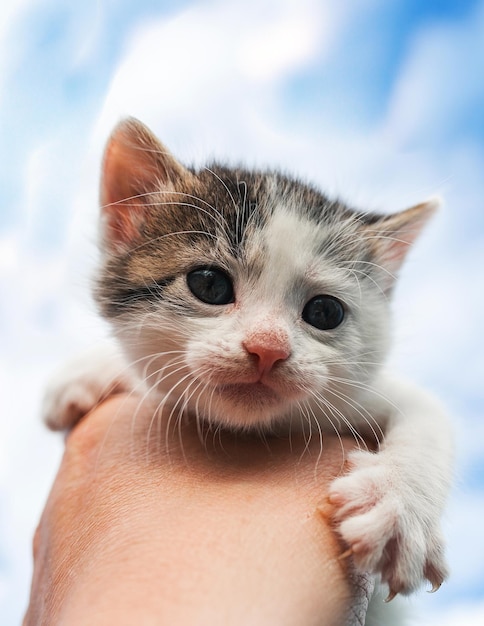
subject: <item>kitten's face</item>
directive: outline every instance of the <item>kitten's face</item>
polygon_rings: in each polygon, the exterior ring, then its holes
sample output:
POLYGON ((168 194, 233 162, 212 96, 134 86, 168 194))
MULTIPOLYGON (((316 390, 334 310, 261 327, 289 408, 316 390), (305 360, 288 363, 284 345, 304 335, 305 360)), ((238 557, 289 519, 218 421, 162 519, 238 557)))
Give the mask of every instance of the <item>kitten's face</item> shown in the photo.
POLYGON ((311 188, 277 174, 219 168, 192 173, 176 162, 138 122, 124 122, 113 135, 106 154, 102 192, 104 227, 104 266, 98 282, 97 297, 131 361, 135 362, 148 387, 165 394, 176 415, 185 409, 209 421, 241 428, 264 426, 293 417, 307 419, 324 413, 332 419, 357 412, 357 393, 368 384, 385 355, 388 339, 388 298, 393 280, 389 275, 397 269, 421 219, 422 208, 387 218, 357 214, 329 200, 311 188), (405 228, 407 243, 400 240, 405 228))

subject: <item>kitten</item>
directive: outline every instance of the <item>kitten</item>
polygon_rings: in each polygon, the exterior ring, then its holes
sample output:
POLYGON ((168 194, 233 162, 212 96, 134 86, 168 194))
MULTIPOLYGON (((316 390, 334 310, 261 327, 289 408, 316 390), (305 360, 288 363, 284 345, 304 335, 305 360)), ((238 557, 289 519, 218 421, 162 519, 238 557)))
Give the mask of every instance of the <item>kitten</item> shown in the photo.
POLYGON ((330 200, 314 188, 274 171, 257 172, 214 165, 198 171, 182 166, 139 121, 125 120, 112 133, 105 154, 101 189, 102 261, 94 294, 103 314, 110 322, 122 354, 116 349, 81 358, 52 383, 44 404, 45 420, 54 429, 68 428, 114 389, 139 390, 140 380, 177 413, 191 414, 201 420, 234 429, 272 429, 316 420, 322 430, 376 439, 381 444, 377 453, 359 449, 349 456, 350 471, 333 482, 329 497, 336 510, 336 521, 359 569, 377 574, 389 587, 389 597, 414 591, 426 578, 436 590, 447 576, 439 521, 450 484, 452 439, 447 419, 438 402, 414 385, 391 377, 382 368, 389 344, 390 300, 396 277, 408 250, 437 207, 430 201, 391 216, 355 211, 340 202, 330 200))

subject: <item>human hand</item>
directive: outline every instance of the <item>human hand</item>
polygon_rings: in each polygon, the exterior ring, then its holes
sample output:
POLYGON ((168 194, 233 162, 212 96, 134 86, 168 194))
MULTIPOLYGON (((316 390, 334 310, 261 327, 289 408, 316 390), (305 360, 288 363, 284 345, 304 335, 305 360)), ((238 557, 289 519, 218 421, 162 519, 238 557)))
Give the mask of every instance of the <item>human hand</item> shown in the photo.
POLYGON ((331 480, 343 470, 344 454, 355 443, 325 436, 322 452, 316 436, 307 444, 301 434, 286 438, 259 439, 209 432, 199 433, 194 423, 172 428, 161 422, 152 423, 152 412, 138 408, 138 398, 117 395, 109 399, 80 422, 67 438, 65 454, 35 536, 33 590, 23 626, 62 624, 100 626, 144 624, 239 624, 340 626, 346 623, 356 593, 345 562, 337 558, 343 550, 327 519, 318 512, 331 480))

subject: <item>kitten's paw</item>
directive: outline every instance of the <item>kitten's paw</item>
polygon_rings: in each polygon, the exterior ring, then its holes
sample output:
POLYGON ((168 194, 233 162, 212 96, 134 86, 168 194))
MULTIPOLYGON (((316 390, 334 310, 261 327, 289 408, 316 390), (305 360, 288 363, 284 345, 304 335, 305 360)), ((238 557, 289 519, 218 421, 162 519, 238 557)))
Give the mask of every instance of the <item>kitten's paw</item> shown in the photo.
POLYGON ((135 386, 135 379, 131 373, 126 367, 121 357, 112 350, 96 350, 84 355, 69 363, 50 380, 45 393, 42 408, 42 417, 47 426, 53 430, 65 430, 72 427, 103 400, 115 393, 132 390, 135 386))
POLYGON ((414 489, 402 476, 399 470, 382 451, 376 454, 360 451, 350 455, 350 472, 334 481, 330 488, 329 501, 335 508, 334 520, 339 524, 339 532, 347 544, 358 569, 380 575, 383 582, 389 585, 389 600, 399 593, 406 594, 411 593, 426 579, 431 582, 433 591, 438 589, 448 574, 443 553, 443 543, 439 527, 439 522, 425 498, 414 489))

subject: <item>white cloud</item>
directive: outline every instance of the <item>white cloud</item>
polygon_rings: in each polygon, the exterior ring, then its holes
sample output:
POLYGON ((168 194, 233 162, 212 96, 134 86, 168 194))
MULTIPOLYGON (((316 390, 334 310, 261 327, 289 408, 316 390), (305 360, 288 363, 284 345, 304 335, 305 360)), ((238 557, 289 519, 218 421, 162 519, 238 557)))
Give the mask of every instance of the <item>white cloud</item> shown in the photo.
POLYGON ((481 105, 484 97, 484 77, 482 71, 482 60, 484 56, 484 2, 476 3, 473 11, 461 20, 434 24, 421 29, 414 38, 409 54, 400 73, 391 104, 386 131, 398 141, 404 144, 418 140, 431 141, 439 138, 444 140, 448 130, 452 130, 453 122, 467 114, 470 105, 477 106, 481 105))
POLYGON ((270 119, 270 110, 278 83, 317 55, 320 59, 340 28, 341 17, 333 8, 333 3, 319 3, 313 0, 298 3, 287 1, 283 2, 249 3, 229 3, 215 2, 196 5, 172 17, 145 25, 133 34, 125 56, 112 81, 100 122, 100 133, 104 136, 119 117, 128 114, 135 115, 156 127, 167 128, 168 139, 172 136, 182 145, 183 139, 202 137, 212 151, 220 145, 235 153, 234 147, 247 146, 254 135, 251 125, 254 117, 270 119), (224 143, 221 139, 222 135, 227 137, 224 143))
POLYGON ((27 11, 29 7, 39 3, 40 0, 4 0, 2 3, 2 8, 0 12, 0 105, 2 98, 5 78, 9 73, 10 64, 15 57, 18 49, 15 45, 15 40, 12 36, 13 26, 21 14, 27 11))
POLYGON ((19 252, 18 247, 13 238, 6 235, 0 239, 0 276, 11 273, 17 265, 19 252))
MULTIPOLYGON (((250 37, 246 37, 240 43, 239 51, 237 55, 238 64, 242 74, 259 81, 272 80, 280 76, 286 76, 288 71, 292 71, 315 56, 317 52, 321 52, 321 42, 328 39, 327 33, 322 34, 322 22, 320 15, 316 15, 317 6, 313 5, 311 13, 302 11, 294 6, 287 14, 280 16, 277 21, 271 21, 252 30, 250 37)), ((329 25, 329 20, 326 20, 326 29, 329 25)))
POLYGON ((477 602, 473 605, 466 602, 454 606, 441 611, 435 611, 432 616, 420 616, 414 621, 409 622, 409 626, 478 626, 484 623, 484 602, 477 602))

